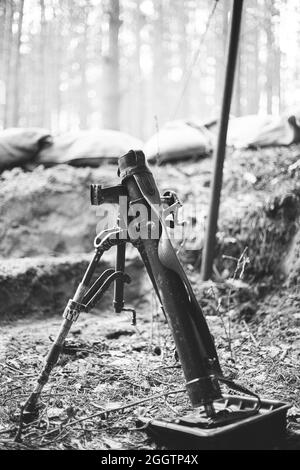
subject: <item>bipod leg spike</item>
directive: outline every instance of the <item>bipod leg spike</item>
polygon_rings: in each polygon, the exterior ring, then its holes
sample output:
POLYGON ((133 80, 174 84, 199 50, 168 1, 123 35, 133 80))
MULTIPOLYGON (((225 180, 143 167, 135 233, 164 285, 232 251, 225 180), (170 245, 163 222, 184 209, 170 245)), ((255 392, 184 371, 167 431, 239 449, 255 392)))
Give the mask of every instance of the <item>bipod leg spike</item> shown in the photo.
MULTIPOLYGON (((39 411, 42 406, 39 402, 42 391, 49 378, 50 374, 58 360, 63 348, 65 340, 74 321, 76 321, 80 312, 78 309, 71 309, 67 306, 64 312, 64 317, 60 329, 50 350, 43 367, 38 377, 35 388, 21 409, 19 427, 14 441, 20 441, 23 425, 25 423, 29 423, 33 421, 38 417, 39 411)), ((73 301, 80 305, 80 301, 84 296, 86 289, 84 284, 80 283, 74 296, 73 301)), ((92 266, 90 265, 88 269, 92 266)))
POLYGON ((42 406, 39 402, 42 391, 49 378, 50 374, 58 360, 63 349, 66 338, 74 322, 78 319, 80 312, 87 311, 87 306, 92 308, 100 298, 108 287, 111 282, 123 275, 123 282, 130 282, 129 277, 119 273, 108 271, 107 275, 102 275, 90 289, 89 286, 96 268, 104 252, 111 248, 115 244, 120 243, 116 236, 121 229, 110 229, 102 232, 97 236, 94 243, 95 249, 95 253, 79 285, 73 298, 68 303, 63 313, 63 320, 59 331, 53 343, 46 359, 43 367, 37 379, 37 383, 33 391, 21 408, 19 425, 15 439, 16 443, 20 441, 24 424, 32 422, 38 417, 39 411, 42 406), (89 300, 88 305, 84 305, 85 300, 89 300), (99 283, 99 279, 104 281, 99 283))

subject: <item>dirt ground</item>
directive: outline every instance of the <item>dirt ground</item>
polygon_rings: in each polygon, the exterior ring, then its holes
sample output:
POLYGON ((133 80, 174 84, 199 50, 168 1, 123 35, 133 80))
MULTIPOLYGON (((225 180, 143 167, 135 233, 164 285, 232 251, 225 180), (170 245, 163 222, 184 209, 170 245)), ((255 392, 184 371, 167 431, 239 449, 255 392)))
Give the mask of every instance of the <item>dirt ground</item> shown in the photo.
MULTIPOLYGON (((13 439, 17 431, 20 405, 32 390, 35 378, 50 344, 49 338, 55 334, 60 324, 59 317, 44 319, 24 319, 2 325, 0 342, 2 350, 0 356, 1 378, 0 446, 4 449, 151 449, 157 447, 142 430, 137 430, 139 416, 154 417, 174 417, 189 411, 190 407, 186 394, 182 392, 184 385, 181 369, 177 361, 173 342, 163 316, 159 313, 155 299, 151 297, 136 306, 138 314, 137 326, 131 326, 131 319, 128 314, 114 315, 112 311, 83 315, 75 325, 70 336, 65 353, 59 361, 43 394, 44 407, 38 421, 24 428, 21 443, 15 443, 13 439), (129 403, 134 405, 123 410, 129 403)), ((279 445, 284 448, 300 448, 299 341, 300 314, 298 297, 279 290, 258 303, 258 311, 250 321, 235 319, 233 311, 225 316, 217 311, 206 316, 215 339, 224 372, 259 395, 291 404, 288 424, 289 438, 279 445)))
MULTIPOLYGON (((61 357, 42 396, 44 406, 37 421, 24 426, 21 443, 14 442, 19 422, 20 407, 31 391, 50 344, 50 338, 56 334, 60 323, 59 312, 42 316, 33 310, 32 315, 14 320, 0 320, 0 449, 150 449, 157 448, 144 431, 139 429, 138 417, 174 417, 187 413, 190 409, 181 369, 169 330, 148 285, 144 295, 138 295, 133 304, 137 311, 137 325, 132 327, 130 314, 115 315, 106 305, 90 314, 84 314, 74 326, 61 357)), ((276 444, 277 448, 300 448, 300 344, 299 245, 299 146, 287 150, 234 154, 225 167, 223 199, 220 216, 217 262, 215 268, 216 282, 201 284, 199 272, 201 250, 197 248, 199 240, 188 240, 180 255, 204 312, 215 340, 224 373, 263 397, 286 402, 291 405, 288 415, 288 438, 276 444), (247 249, 246 256, 237 270, 238 257, 247 249)), ((185 201, 195 198, 201 199, 203 206, 207 206, 208 188, 211 170, 209 160, 198 166, 193 163, 166 168, 167 178, 160 177, 166 188, 168 179, 185 201)))

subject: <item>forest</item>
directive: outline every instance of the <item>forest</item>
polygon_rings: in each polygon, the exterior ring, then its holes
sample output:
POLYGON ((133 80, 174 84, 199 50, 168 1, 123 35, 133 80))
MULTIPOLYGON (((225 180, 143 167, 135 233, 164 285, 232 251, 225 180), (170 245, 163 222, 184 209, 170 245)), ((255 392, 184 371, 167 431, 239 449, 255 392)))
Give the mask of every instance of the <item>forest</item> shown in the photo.
MULTIPOLYGON (((231 1, 193 0, 0 0, 0 128, 37 126, 46 128, 55 134, 71 130, 108 128, 124 131, 145 140, 167 121, 184 118, 195 118, 205 121, 216 118, 219 112, 225 63, 231 1)), ((300 46, 300 3, 296 0, 246 0, 244 7, 240 46, 231 114, 236 116, 259 113, 275 114, 289 112, 295 108, 299 100, 300 46)))
POLYGON ((192 449, 196 456, 203 449, 300 449, 300 338, 300 0, 93 0, 0 0, 0 450, 96 450, 108 455, 115 450, 153 453, 192 449), (232 100, 227 81, 231 56, 237 57, 232 100), (209 250, 212 263, 206 275, 203 268, 209 250), (210 238, 211 216, 214 212, 217 220, 210 238), (212 248, 206 251, 206 242, 213 240, 212 248))

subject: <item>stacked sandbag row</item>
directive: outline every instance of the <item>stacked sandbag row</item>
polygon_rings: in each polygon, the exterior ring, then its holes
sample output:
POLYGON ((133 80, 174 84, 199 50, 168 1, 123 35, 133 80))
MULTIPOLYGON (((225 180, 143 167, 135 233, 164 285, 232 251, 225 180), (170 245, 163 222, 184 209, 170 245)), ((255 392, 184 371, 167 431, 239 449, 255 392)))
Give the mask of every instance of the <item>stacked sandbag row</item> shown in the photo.
MULTIPOLYGON (((145 144, 140 140, 124 132, 106 129, 79 131, 75 131, 55 136, 51 136, 50 132, 44 129, 36 128, 12 128, 0 132, 0 171, 17 166, 29 168, 39 165, 47 167, 62 164, 96 167, 100 166, 105 162, 117 163, 117 159, 131 149, 142 149, 145 153, 149 163, 163 164, 168 162, 172 163, 190 158, 197 159, 210 156, 215 145, 217 129, 217 121, 213 120, 204 123, 197 120, 178 120, 167 123, 154 135, 145 144)), ((251 115, 230 119, 227 138, 227 144, 235 148, 240 148, 285 146, 300 142, 300 133, 299 118, 298 114, 293 114, 279 117, 267 115, 251 115)))
POLYGON ((144 145, 142 141, 123 132, 107 129, 80 131, 71 132, 55 136, 51 136, 50 132, 44 129, 36 128, 12 128, 0 132, 0 171, 18 166, 30 169, 38 165, 49 167, 61 164, 68 164, 74 166, 83 166, 98 167, 105 162, 116 163, 118 158, 132 149, 143 149, 150 163, 158 162, 160 164, 170 161, 176 161, 192 157, 197 158, 209 155, 212 149, 213 135, 205 126, 183 121, 174 121, 163 127, 159 133, 150 138, 148 142, 144 145))
POLYGON ((30 169, 38 165, 43 165, 49 167, 60 164, 69 164, 73 166, 85 166, 96 167, 101 165, 105 161, 110 161, 116 163, 119 156, 125 153, 131 148, 138 149, 142 148, 142 142, 139 140, 129 135, 118 131, 110 130, 84 131, 72 132, 52 137, 47 130, 36 128, 13 128, 4 130, 0 134, 0 171, 17 166, 28 168, 30 169))

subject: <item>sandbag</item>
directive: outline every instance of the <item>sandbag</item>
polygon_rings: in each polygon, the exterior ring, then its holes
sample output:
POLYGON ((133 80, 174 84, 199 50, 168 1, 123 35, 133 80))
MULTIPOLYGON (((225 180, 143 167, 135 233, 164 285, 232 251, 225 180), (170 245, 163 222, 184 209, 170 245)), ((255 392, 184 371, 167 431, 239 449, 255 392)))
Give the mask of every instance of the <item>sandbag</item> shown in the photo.
POLYGON ((207 156, 211 153, 214 138, 213 134, 209 131, 205 125, 201 126, 192 122, 178 120, 167 123, 161 130, 147 141, 143 149, 148 161, 151 163, 156 162, 159 164, 186 159, 187 158, 193 157, 197 158, 207 156))
POLYGON ((229 123, 227 139, 227 145, 237 148, 257 147, 276 146, 287 146, 300 141, 300 132, 299 121, 295 115, 277 117, 270 115, 250 115, 236 118, 232 118, 229 123))
POLYGON ((51 136, 48 130, 40 128, 9 128, 0 132, 0 171, 18 166, 23 166, 27 163, 34 161, 37 154, 43 147, 51 142, 51 136))
POLYGON ((118 157, 132 149, 138 150, 142 148, 142 142, 128 134, 119 131, 103 129, 104 130, 92 130, 71 132, 66 134, 62 134, 54 137, 52 145, 45 148, 38 154, 38 162, 48 167, 60 164, 69 164, 75 166, 89 166, 96 167, 107 160, 117 164, 118 157))

